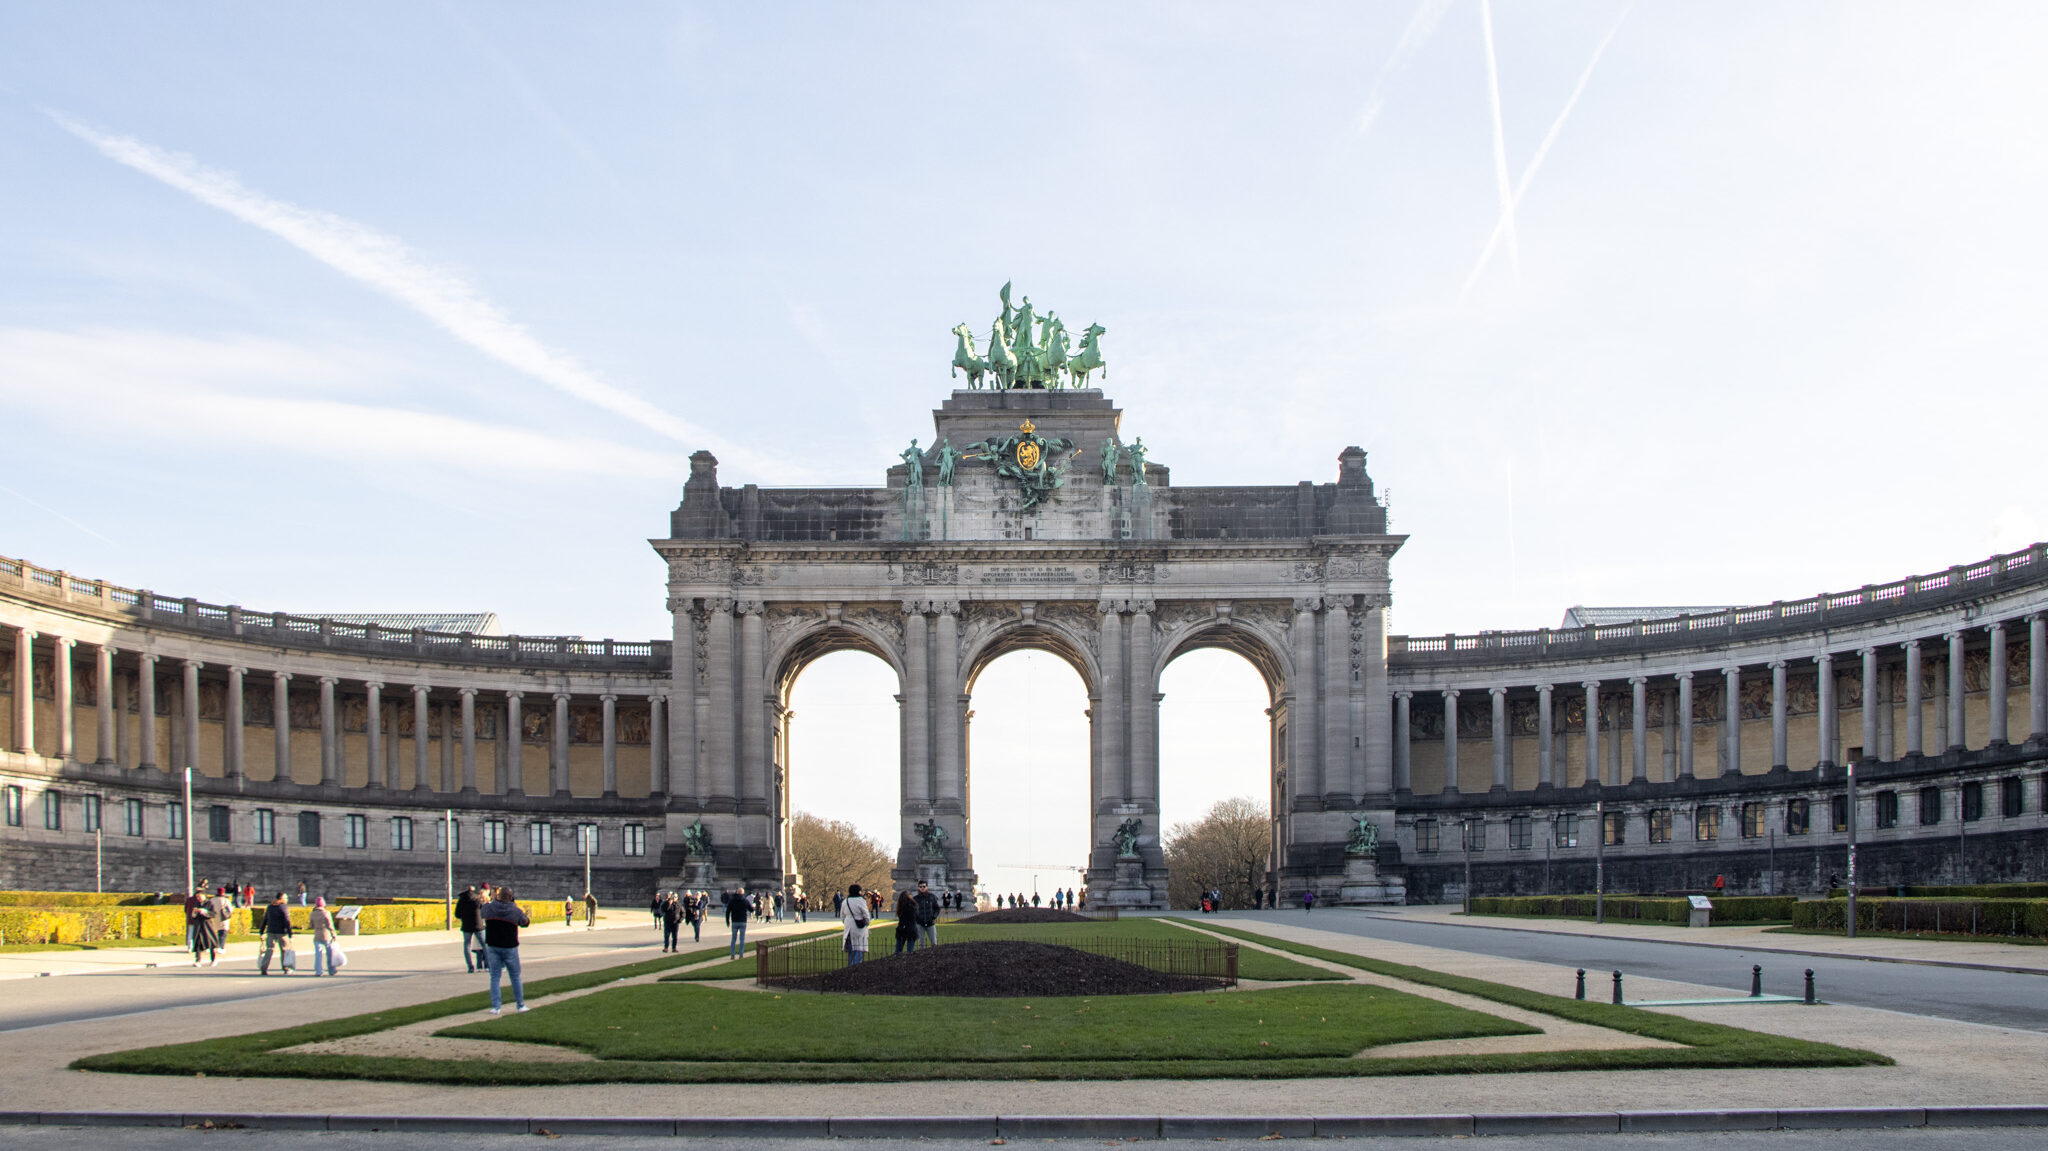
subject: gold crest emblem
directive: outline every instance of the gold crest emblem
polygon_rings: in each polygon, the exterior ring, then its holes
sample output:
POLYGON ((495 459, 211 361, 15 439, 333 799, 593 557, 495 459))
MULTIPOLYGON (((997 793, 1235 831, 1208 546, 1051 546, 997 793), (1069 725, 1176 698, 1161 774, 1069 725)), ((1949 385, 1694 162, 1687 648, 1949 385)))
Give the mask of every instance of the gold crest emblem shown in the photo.
POLYGON ((1026 440, 1019 443, 1016 452, 1018 465, 1022 468, 1028 470, 1037 468, 1041 460, 1042 451, 1039 445, 1035 441, 1026 440))

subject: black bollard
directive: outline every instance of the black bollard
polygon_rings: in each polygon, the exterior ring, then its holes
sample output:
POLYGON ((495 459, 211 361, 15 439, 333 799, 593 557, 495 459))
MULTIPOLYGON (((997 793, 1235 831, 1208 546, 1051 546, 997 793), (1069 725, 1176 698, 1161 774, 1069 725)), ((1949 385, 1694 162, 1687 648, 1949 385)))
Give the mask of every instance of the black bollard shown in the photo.
POLYGON ((1576 992, 1576 998, 1583 1001, 1586 997, 1586 971, 1583 969, 1577 969, 1576 992))
POLYGON ((1760 965, 1753 965, 1752 974, 1752 983, 1749 997, 1762 997, 1762 990, 1761 969, 1760 965))
POLYGON ((1816 1003, 1814 972, 1811 968, 1805 970, 1805 1003, 1810 1005, 1816 1003))
POLYGON ((1612 973, 1613 986, 1612 995, 1612 1003, 1618 1005, 1623 1004, 1623 986, 1622 973, 1617 970, 1612 973))

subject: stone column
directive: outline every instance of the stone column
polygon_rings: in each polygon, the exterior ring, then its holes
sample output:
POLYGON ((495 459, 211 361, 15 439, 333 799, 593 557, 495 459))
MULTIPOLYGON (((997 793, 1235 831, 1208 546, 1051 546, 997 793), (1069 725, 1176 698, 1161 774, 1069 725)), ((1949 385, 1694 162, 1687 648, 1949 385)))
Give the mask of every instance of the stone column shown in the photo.
POLYGON ((1131 687, 1130 712, 1130 789, 1127 795, 1132 802, 1155 810, 1158 791, 1157 724, 1159 700, 1153 677, 1153 600, 1136 600, 1132 605, 1129 658, 1126 670, 1131 687))
POLYGON ((1769 664, 1772 674, 1772 714, 1773 752, 1772 765, 1774 770, 1789 767, 1789 728, 1788 711, 1787 662, 1782 659, 1773 659, 1769 664))
POLYGON ((1961 631, 1946 633, 1949 645, 1948 668, 1948 748, 1964 751, 1967 745, 1965 714, 1965 636, 1961 631))
POLYGON ((1538 684, 1538 787, 1554 786, 1553 692, 1554 685, 1547 683, 1538 684))
POLYGON ((601 696, 602 712, 602 764, 603 796, 614 799, 618 794, 616 711, 617 695, 608 693, 601 696))
POLYGON ((1647 678, 1642 676, 1629 677, 1632 690, 1631 703, 1632 781, 1647 781, 1647 678))
POLYGON ((156 754, 156 708, 155 665, 159 657, 153 653, 138 653, 137 677, 138 687, 138 741, 140 745, 136 766, 140 769, 157 769, 156 754))
POLYGON ((901 755, 902 799, 904 813, 922 816, 931 802, 930 783, 930 730, 931 710, 929 696, 930 679, 928 662, 929 642, 925 604, 912 600, 901 603, 905 618, 904 692, 902 698, 902 751, 901 755))
POLYGON ((430 686, 425 684, 414 684, 412 688, 414 699, 414 755, 415 777, 414 790, 422 792, 432 790, 429 773, 431 744, 431 714, 429 702, 430 686))
POLYGON ((1115 806, 1127 798, 1123 722, 1129 695, 1123 677, 1123 645, 1122 604, 1117 601, 1103 601, 1097 604, 1101 615, 1099 644, 1102 681, 1091 702, 1092 721, 1096 740, 1097 774, 1095 802, 1099 805, 1115 806))
POLYGON ((1318 677, 1316 654, 1316 613, 1321 605, 1320 597, 1297 597, 1293 600, 1294 618, 1291 632, 1295 680, 1290 707, 1290 729, 1292 736, 1291 769, 1296 795, 1321 797, 1326 791, 1318 751, 1319 740, 1318 677))
POLYGON ((1878 759, 1878 682, 1879 674, 1876 648, 1867 646, 1859 650, 1863 661, 1861 671, 1863 760, 1869 761, 1878 759))
POLYGON ((182 678, 183 756, 183 765, 198 769, 199 728, 198 672, 204 665, 202 661, 187 659, 182 661, 183 674, 182 678))
POLYGON ((934 715, 936 727, 936 751, 934 801, 941 811, 964 814, 966 786, 965 752, 959 668, 958 622, 959 604, 954 601, 940 601, 932 605, 935 615, 935 641, 930 670, 933 687, 934 715))
POLYGON ((572 696, 567 691, 554 694, 553 753, 551 758, 552 786, 551 790, 556 797, 567 797, 571 794, 569 762, 569 707, 572 696))
POLYGON ((1922 655, 1919 640, 1911 640, 1902 644, 1906 657, 1906 699, 1905 706, 1907 727, 1905 754, 1918 757, 1924 754, 1923 717, 1922 655))
POLYGON ((1404 690, 1394 692, 1395 710, 1391 743, 1393 778, 1393 785, 1396 792, 1411 792, 1411 704, 1413 692, 1404 690))
POLYGON ((458 689, 460 714, 459 720, 461 753, 462 793, 470 795, 478 794, 475 739, 476 723, 475 698, 478 690, 469 686, 458 689))
POLYGON ((1388 718, 1391 713, 1386 650, 1385 596, 1367 596, 1363 600, 1366 611, 1362 629, 1361 657, 1364 673, 1363 697, 1357 710, 1364 720, 1363 793, 1369 796, 1386 796, 1393 790, 1392 747, 1388 718))
POLYGON ((707 713, 699 729, 705 763, 699 769, 709 768, 702 784, 708 790, 699 800, 715 810, 737 804, 739 793, 738 757, 734 741, 735 708, 733 696, 734 664, 732 626, 733 601, 725 599, 707 600, 706 647, 709 681, 706 689, 707 713))
POLYGON ((292 676, 289 672, 273 671, 273 781, 292 782, 291 762, 289 684, 292 676))
POLYGON ((1326 804, 1333 807, 1348 807, 1359 790, 1354 785, 1351 765, 1355 759, 1349 700, 1355 684, 1350 661, 1349 595, 1328 597, 1323 617, 1323 735, 1325 792, 1336 798, 1334 803, 1326 797, 1326 804))
POLYGON ((2007 641, 2005 625, 2002 621, 1988 625, 1989 643, 1987 686, 1989 728, 1988 745, 2003 746, 2009 742, 2007 664, 2007 641))
POLYGON ((1664 718, 1660 736, 1661 744, 1659 777, 1661 782, 1672 782, 1678 778, 1677 761, 1677 692, 1675 686, 1659 690, 1659 698, 1664 706, 1664 718))
POLYGON ((649 715, 649 782, 651 797, 661 797, 667 792, 667 760, 666 697, 657 692, 651 692, 648 697, 649 715))
POLYGON ((770 796, 767 739, 771 722, 769 710, 777 704, 766 681, 764 605, 759 601, 743 601, 734 606, 740 616, 741 646, 739 730, 742 776, 739 797, 743 804, 751 802, 766 804, 770 796))
POLYGON ((33 643, 37 633, 24 626, 16 629, 13 692, 14 714, 13 732, 15 749, 26 755, 36 755, 34 740, 33 672, 32 661, 33 643))
POLYGON ((386 786, 384 739, 384 719, 381 693, 383 686, 382 681, 365 681, 366 699, 366 768, 365 787, 381 789, 386 786))
POLYGON ((245 758, 245 667, 231 665, 227 669, 227 679, 224 732, 223 778, 238 784, 244 779, 246 767, 245 758))
POLYGON ((1741 735, 1740 668, 1736 666, 1724 668, 1725 698, 1724 735, 1727 745, 1728 775, 1735 776, 1741 775, 1741 735))
MULTIPOLYGON (((118 650, 102 643, 97 649, 95 675, 97 704, 96 708, 97 730, 96 762, 103 765, 115 763, 117 744, 115 730, 117 686, 113 668, 113 658, 118 650)), ((2038 652, 2041 646, 2037 643, 2034 648, 2038 652)))
POLYGON ((1876 754, 1878 760, 1888 762, 1896 760, 1895 701, 1892 677, 1887 669, 1879 668, 1876 681, 1876 712, 1878 727, 1878 743, 1876 754))
POLYGON ((1509 762, 1510 751, 1506 701, 1507 688, 1503 686, 1489 687, 1491 709, 1490 724, 1492 763, 1491 790, 1508 791, 1510 780, 1509 762))
POLYGON ((1680 671, 1675 675, 1678 682, 1679 760, 1679 775, 1683 778, 1695 778, 1693 715, 1693 671, 1680 671))
POLYGON ((500 738, 506 741, 506 763, 507 767, 506 794, 512 796, 524 795, 522 762, 523 746, 523 725, 522 708, 523 692, 509 689, 505 693, 506 703, 506 729, 500 738))
POLYGON ((75 641, 69 638, 53 638, 53 681, 57 736, 55 755, 59 760, 75 760, 71 658, 72 648, 75 641))
POLYGON ((1459 778, 1458 747, 1458 717, 1457 702, 1461 693, 1456 689, 1446 689, 1442 691, 1443 709, 1443 742, 1444 778, 1442 788, 1443 794, 1456 794, 1462 791, 1459 778))
POLYGON ((1599 752, 1600 680, 1589 680, 1582 683, 1585 693, 1585 784, 1598 786, 1602 780, 1599 752))
POLYGON ((339 783, 335 688, 339 679, 331 676, 323 676, 320 680, 320 721, 321 783, 325 786, 333 786, 339 783))
POLYGON ((456 738, 454 708, 444 701, 437 709, 439 740, 439 791, 451 794, 458 790, 456 759, 456 738))
POLYGON ((2029 616, 2029 636, 2030 706, 2029 739, 2037 741, 2048 737, 2048 615, 2036 611, 2029 616))
POLYGON ((1818 766, 1824 767, 1836 764, 1835 746, 1839 720, 1831 653, 1824 652, 1814 658, 1817 669, 1817 693, 1818 697, 1817 722, 1818 766))

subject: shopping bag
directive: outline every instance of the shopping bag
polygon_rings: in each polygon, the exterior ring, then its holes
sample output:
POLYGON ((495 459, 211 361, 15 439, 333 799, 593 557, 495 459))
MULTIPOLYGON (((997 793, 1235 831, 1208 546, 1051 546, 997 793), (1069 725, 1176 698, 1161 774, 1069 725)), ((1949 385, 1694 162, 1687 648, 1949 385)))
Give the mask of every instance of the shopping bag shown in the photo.
POLYGON ((283 970, 288 972, 293 970, 297 967, 296 950, 290 947, 283 947, 281 951, 281 966, 283 970))
POLYGON ((329 944, 330 966, 332 970, 338 971, 348 963, 348 955, 336 944, 329 944))

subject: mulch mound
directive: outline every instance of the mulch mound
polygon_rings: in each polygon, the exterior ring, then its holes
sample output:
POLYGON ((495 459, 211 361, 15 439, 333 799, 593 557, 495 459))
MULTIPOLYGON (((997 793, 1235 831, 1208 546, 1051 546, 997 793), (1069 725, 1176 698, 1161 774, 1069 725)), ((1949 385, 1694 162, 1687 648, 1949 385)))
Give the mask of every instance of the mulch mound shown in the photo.
POLYGON ((1196 976, 1173 975, 1072 948, 1025 941, 976 941, 941 945, 906 954, 883 957, 816 976, 792 980, 790 986, 807 990, 877 995, 973 997, 1060 997, 1141 994, 1211 990, 1223 986, 1223 980, 1196 976))
POLYGON ((1090 923, 1095 921, 1085 916, 1069 911, 1038 908, 995 909, 955 921, 963 925, 997 925, 1051 923, 1090 923))

